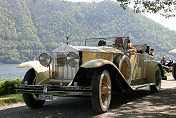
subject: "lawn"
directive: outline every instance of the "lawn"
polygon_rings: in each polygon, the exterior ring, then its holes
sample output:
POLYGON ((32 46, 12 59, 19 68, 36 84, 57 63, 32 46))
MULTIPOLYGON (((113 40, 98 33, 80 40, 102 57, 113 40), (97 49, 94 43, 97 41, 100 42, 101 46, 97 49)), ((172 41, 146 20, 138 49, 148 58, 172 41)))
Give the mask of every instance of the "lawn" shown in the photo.
POLYGON ((168 72, 170 73, 166 72, 165 75, 166 76, 172 76, 172 72, 168 72))
POLYGON ((20 102, 23 102, 23 99, 22 94, 6 94, 8 95, 4 95, 0 96, 0 105, 8 104, 20 102))

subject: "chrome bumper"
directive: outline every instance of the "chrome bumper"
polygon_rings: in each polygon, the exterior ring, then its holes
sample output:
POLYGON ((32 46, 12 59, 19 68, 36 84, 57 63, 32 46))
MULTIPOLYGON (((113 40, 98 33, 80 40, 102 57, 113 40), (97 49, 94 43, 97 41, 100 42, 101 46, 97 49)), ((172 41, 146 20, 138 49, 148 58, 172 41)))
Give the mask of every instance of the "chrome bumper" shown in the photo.
POLYGON ((15 90, 16 90, 23 93, 27 93, 32 94, 30 93, 41 94, 51 95, 62 96, 91 96, 92 94, 92 90, 91 86, 66 86, 50 85, 22 85, 16 84, 15 86, 15 90))

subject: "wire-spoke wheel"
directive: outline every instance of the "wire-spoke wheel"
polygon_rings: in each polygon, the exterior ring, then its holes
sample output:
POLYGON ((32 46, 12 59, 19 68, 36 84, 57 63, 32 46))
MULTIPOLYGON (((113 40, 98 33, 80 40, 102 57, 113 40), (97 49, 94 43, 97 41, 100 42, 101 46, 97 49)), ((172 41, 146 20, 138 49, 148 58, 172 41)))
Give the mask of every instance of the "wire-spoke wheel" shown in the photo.
MULTIPOLYGON (((38 108, 42 107, 45 102, 45 100, 38 100, 39 94, 33 94, 23 93, 23 97, 24 101, 28 107, 33 108, 38 108)), ((36 76, 35 71, 32 67, 32 69, 28 70, 25 76, 24 75, 23 84, 31 85, 35 85, 35 78, 36 76)))
POLYGON ((176 81, 176 65, 174 65, 172 72, 173 77, 176 81))
POLYGON ((92 82, 91 81, 92 87, 92 92, 91 101, 94 112, 95 111, 99 113, 103 113, 103 112, 107 111, 107 110, 109 107, 111 99, 111 81, 109 73, 107 70, 99 69, 101 70, 98 70, 93 73, 92 82))

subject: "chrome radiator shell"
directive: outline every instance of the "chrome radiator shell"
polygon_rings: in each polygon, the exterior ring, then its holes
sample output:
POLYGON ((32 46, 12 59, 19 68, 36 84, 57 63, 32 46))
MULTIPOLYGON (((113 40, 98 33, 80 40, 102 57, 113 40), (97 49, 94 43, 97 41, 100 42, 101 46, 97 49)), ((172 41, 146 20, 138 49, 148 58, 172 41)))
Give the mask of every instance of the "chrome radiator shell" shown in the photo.
POLYGON ((52 53, 52 79, 61 80, 73 80, 79 68, 79 63, 75 66, 74 67, 70 66, 67 62, 67 54, 70 52, 74 52, 78 54, 79 54, 79 51, 75 49, 74 48, 67 45, 61 47, 59 47, 55 49, 52 53))

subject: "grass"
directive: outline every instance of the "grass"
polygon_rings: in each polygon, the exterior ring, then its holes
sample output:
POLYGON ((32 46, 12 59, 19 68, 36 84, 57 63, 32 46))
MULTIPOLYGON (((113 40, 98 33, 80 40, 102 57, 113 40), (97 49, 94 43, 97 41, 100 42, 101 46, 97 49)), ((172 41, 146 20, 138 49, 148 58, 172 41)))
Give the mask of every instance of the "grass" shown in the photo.
POLYGON ((22 94, 6 94, 8 95, 4 95, 0 96, 0 105, 10 104, 19 102, 23 102, 23 99, 22 94))
POLYGON ((166 76, 172 76, 172 72, 168 72, 170 73, 166 72, 165 75, 166 76))

